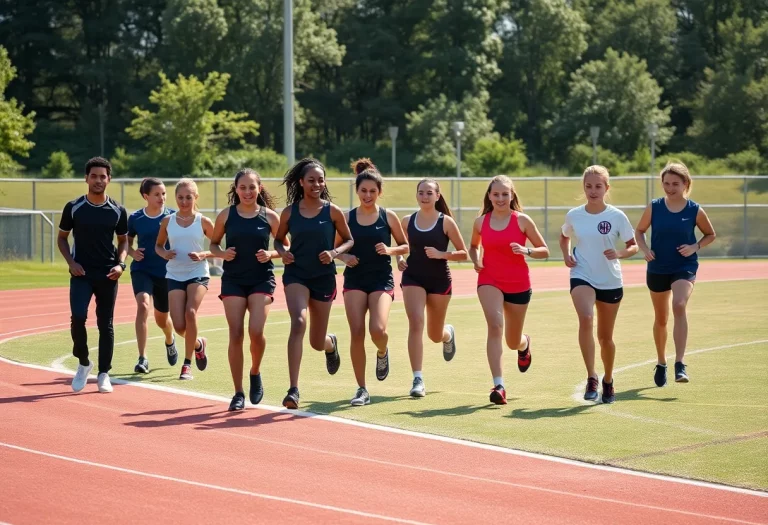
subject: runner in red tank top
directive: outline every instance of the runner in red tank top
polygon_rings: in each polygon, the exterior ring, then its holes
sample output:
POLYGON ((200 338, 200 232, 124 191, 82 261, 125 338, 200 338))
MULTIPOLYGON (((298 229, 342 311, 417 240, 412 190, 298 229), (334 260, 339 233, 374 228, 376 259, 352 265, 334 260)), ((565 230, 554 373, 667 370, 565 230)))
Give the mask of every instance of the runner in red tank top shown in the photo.
POLYGON ((482 214, 474 223, 469 253, 478 274, 478 295, 488 324, 487 355, 493 378, 494 387, 491 391, 490 401, 496 404, 506 404, 506 394, 503 382, 502 343, 503 331, 508 348, 518 350, 518 367, 521 373, 527 371, 531 363, 530 336, 523 334, 523 327, 529 301, 532 294, 529 271, 525 256, 541 259, 549 257, 549 249, 532 219, 524 214, 510 177, 500 175, 492 179, 485 194, 482 214), (525 247, 527 241, 531 242, 533 248, 525 247), (481 243, 483 248, 482 259, 479 250, 481 243))

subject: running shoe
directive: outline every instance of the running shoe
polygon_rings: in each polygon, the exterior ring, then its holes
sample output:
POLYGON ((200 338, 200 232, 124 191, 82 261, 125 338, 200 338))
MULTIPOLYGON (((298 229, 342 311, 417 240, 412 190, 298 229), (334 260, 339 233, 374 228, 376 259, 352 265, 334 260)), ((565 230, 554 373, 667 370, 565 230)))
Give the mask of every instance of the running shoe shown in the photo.
POLYGON ((113 392, 113 388, 108 374, 106 373, 99 373, 97 379, 98 391, 102 393, 109 393, 113 392))
POLYGON ((681 362, 675 362, 675 382, 682 383, 689 383, 689 377, 686 370, 686 365, 681 362))
POLYGON ((667 381, 667 365, 657 364, 655 368, 654 381, 657 387, 662 387, 666 385, 667 381))
POLYGON ((208 362, 206 352, 207 340, 205 337, 201 337, 197 339, 200 344, 200 348, 195 350, 195 360, 198 370, 202 371, 206 369, 208 362))
POLYGON ((603 379, 602 384, 602 403, 607 404, 612 404, 615 400, 614 382, 606 383, 603 379))
POLYGON ((337 337, 333 334, 328 334, 332 342, 333 348, 333 352, 325 352, 326 360, 326 366, 327 370, 330 375, 334 375, 338 370, 340 366, 340 358, 338 350, 338 346, 337 337))
POLYGON ((166 344, 166 354, 168 363, 171 367, 176 365, 178 359, 178 355, 177 350, 175 344, 175 336, 170 345, 166 344))
POLYGON ((370 397, 368 391, 364 387, 360 387, 353 398, 350 402, 352 406, 362 406, 370 404, 370 397))
POLYGON ((412 387, 410 391, 410 397, 425 397, 426 394, 425 387, 422 377, 415 377, 413 381, 412 387))
POLYGON ((135 364, 134 373, 140 373, 145 374, 149 372, 149 365, 147 357, 140 356, 136 365, 135 364))
POLYGON ((598 398, 598 377, 588 377, 587 382, 586 390, 584 396, 584 400, 591 401, 596 401, 598 398))
POLYGON ((78 365, 76 373, 72 380, 71 387, 74 392, 80 392, 86 386, 87 380, 89 374, 93 368, 93 363, 89 361, 88 366, 82 365, 78 365))
POLYGON ((376 376, 379 381, 383 381, 388 377, 389 371, 389 358, 388 347, 385 354, 382 358, 377 353, 376 368, 376 376))
POLYGON ((454 357, 456 352, 455 331, 454 327, 451 325, 446 325, 446 329, 450 332, 450 340, 443 343, 443 354, 445 361, 451 361, 454 357))
POLYGON ((260 374, 250 375, 250 381, 249 398, 250 402, 254 405, 258 404, 262 400, 264 393, 262 382, 260 374))
POLYGON ((245 397, 243 392, 237 392, 232 399, 228 409, 230 411, 240 411, 245 409, 245 397))
POLYGON ((283 401, 283 406, 289 409, 297 409, 299 404, 299 391, 297 387, 291 387, 288 392, 283 401))
POLYGON ((518 351, 518 357, 517 362, 519 371, 522 373, 526 372, 530 368, 532 358, 531 353, 531 338, 526 334, 524 334, 527 340, 527 348, 523 351, 518 351))
POLYGON ((182 366, 181 373, 179 379, 182 380, 192 380, 193 376, 191 372, 191 364, 185 364, 182 366))
POLYGON ((503 385, 499 384, 492 389, 490 393, 490 401, 497 405, 503 405, 507 404, 506 393, 503 385))

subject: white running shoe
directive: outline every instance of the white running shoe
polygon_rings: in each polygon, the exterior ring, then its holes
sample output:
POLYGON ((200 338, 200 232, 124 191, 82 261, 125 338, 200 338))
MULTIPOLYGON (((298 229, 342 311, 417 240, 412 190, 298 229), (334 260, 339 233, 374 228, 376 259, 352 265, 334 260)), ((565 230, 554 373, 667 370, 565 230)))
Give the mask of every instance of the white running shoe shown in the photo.
POLYGON ((93 368, 93 363, 89 361, 89 364, 86 366, 82 365, 78 365, 76 373, 72 380, 71 387, 74 392, 80 392, 86 385, 88 376, 93 368))
POLYGON ((113 392, 113 388, 108 373, 100 373, 97 378, 98 390, 102 393, 109 393, 113 392))
POLYGON ((410 391, 410 397, 425 397, 426 393, 425 386, 422 378, 416 377, 413 381, 412 389, 410 391))

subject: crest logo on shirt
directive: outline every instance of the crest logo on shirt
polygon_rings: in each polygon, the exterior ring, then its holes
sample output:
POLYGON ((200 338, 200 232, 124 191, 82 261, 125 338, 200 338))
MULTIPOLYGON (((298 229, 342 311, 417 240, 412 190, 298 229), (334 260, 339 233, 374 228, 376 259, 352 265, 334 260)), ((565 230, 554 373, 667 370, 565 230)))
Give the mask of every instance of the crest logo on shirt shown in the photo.
POLYGON ((611 230, 611 223, 607 221, 601 221, 597 226, 598 231, 602 234, 608 234, 611 230))

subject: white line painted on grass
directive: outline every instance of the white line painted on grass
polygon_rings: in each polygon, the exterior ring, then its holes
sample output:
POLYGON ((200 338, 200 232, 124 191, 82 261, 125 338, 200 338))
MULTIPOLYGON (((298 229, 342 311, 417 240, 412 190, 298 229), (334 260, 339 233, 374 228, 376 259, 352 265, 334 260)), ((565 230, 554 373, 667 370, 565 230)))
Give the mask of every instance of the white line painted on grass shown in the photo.
MULTIPOLYGON (((644 472, 618 467, 589 463, 581 461, 497 446, 454 438, 347 419, 336 416, 322 415, 300 410, 288 410, 282 407, 260 404, 254 409, 316 419, 335 423, 424 439, 511 455, 536 459, 561 464, 662 481, 754 496, 768 499, 768 493, 755 490, 644 472)), ((228 405, 232 399, 226 397, 185 390, 149 383, 143 383, 114 378, 112 384, 123 385, 213 401, 228 405)), ((67 370, 59 370, 40 365, 20 363, 0 356, 0 362, 22 367, 73 376, 74 372, 67 370)))
MULTIPOLYGON (((710 352, 745 346, 768 343, 768 339, 764 339, 737 343, 701 349, 686 352, 686 356, 695 355, 710 352)), ((596 404, 583 399, 583 393, 586 386, 586 381, 583 381, 575 386, 572 396, 572 400, 588 405, 596 404)), ((657 359, 650 359, 645 361, 624 366, 614 370, 614 375, 632 369, 658 363, 657 359)))
POLYGON ((94 462, 46 452, 2 442, 0 442, 0 446, 14 450, 54 459, 117 472, 193 486, 217 491, 231 493, 284 503, 357 516, 391 522, 415 525, 429 525, 428 523, 361 511, 351 509, 290 498, 260 493, 234 488, 194 481, 176 477, 163 475, 94 462))

